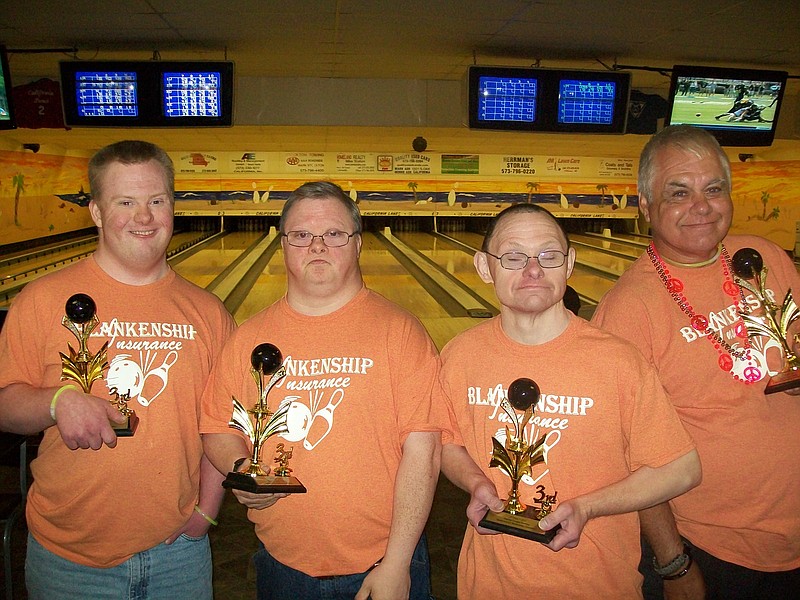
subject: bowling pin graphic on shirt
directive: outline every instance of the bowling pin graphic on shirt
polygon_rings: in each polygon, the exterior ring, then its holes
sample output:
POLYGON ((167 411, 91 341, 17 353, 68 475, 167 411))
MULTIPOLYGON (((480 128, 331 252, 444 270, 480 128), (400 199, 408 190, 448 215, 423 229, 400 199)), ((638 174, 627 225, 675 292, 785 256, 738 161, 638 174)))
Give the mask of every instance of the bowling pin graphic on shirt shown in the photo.
POLYGON ((178 353, 174 349, 164 356, 159 366, 152 367, 156 360, 157 353, 151 354, 149 350, 144 357, 140 355, 140 361, 144 366, 136 362, 130 354, 119 354, 112 359, 106 379, 109 389, 114 388, 121 391, 127 391, 131 398, 136 400, 143 406, 147 406, 158 398, 167 387, 169 370, 177 361, 178 353), (146 384, 155 380, 154 385, 150 385, 146 388, 146 384))
POLYGON ((323 391, 314 391, 309 393, 309 405, 303 404, 298 396, 288 396, 283 400, 291 402, 287 417, 287 431, 279 435, 290 442, 298 442, 303 439, 303 445, 306 450, 312 450, 324 440, 333 428, 334 422, 334 411, 341 403, 344 397, 344 389, 335 389, 325 405, 321 406, 325 401, 323 391))
POLYGON ((309 425, 304 442, 304 447, 308 450, 313 450, 330 432, 333 426, 333 419, 334 411, 341 402, 344 396, 344 389, 336 389, 331 396, 327 404, 322 408, 316 411, 312 420, 309 425))

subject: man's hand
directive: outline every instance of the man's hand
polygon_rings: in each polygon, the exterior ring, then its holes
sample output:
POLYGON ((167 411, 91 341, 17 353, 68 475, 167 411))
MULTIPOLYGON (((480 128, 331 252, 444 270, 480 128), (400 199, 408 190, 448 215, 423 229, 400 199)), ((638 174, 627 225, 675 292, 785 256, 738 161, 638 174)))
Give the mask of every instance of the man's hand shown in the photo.
POLYGON ((475 528, 478 533, 485 535, 492 535, 499 534, 500 532, 480 527, 479 523, 486 514, 487 510, 491 510, 494 512, 499 512, 503 510, 504 504, 502 500, 498 497, 496 489, 489 479, 485 479, 484 481, 476 485, 471 496, 466 512, 470 524, 475 528))
POLYGON ((273 505, 279 500, 289 496, 289 493, 260 494, 234 489, 232 489, 232 492, 239 502, 250 509, 261 510, 269 507, 273 505))
POLYGON ((354 600, 408 600, 411 584, 409 566, 393 565, 383 561, 368 574, 354 600))
POLYGON ((69 389, 61 393, 55 407, 56 424, 64 442, 69 449, 74 450, 80 448, 98 450, 104 444, 111 448, 116 447, 117 437, 110 422, 123 423, 126 419, 109 401, 92 395, 82 393, 76 389, 69 389))
POLYGON ((557 508, 540 521, 540 526, 543 530, 547 531, 560 524, 561 528, 547 546, 556 551, 566 548, 574 548, 578 545, 582 531, 590 517, 582 509, 580 504, 573 500, 560 503, 557 508))
POLYGON ((166 545, 172 544, 180 535, 185 534, 191 537, 200 538, 206 535, 210 526, 210 522, 196 511, 194 509, 188 521, 165 540, 166 545))

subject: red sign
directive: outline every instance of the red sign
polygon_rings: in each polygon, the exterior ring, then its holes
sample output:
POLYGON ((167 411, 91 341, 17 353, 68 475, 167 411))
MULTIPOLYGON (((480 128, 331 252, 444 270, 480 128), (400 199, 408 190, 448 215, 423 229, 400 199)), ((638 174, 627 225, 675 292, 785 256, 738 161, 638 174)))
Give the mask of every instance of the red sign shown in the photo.
POLYGON ((65 128, 59 83, 53 80, 44 78, 28 84, 14 86, 13 91, 14 108, 16 121, 19 128, 65 128))

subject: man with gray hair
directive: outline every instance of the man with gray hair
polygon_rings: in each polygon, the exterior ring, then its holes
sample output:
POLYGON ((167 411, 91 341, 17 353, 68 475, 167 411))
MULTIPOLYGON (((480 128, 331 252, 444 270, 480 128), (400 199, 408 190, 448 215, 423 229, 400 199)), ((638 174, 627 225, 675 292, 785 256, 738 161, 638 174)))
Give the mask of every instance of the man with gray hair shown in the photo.
POLYGON ((767 292, 780 302, 789 288, 800 293, 800 276, 782 248, 758 236, 729 234, 732 211, 730 162, 714 138, 704 130, 688 126, 669 126, 653 137, 643 149, 639 167, 639 206, 652 227, 652 243, 602 300, 592 319, 596 324, 631 341, 657 368, 660 379, 683 423, 696 442, 703 469, 702 484, 667 503, 640 512, 643 532, 654 554, 651 565, 642 568, 656 585, 645 584, 646 598, 661 598, 661 578, 665 598, 697 598, 722 599, 797 598, 800 582, 800 401, 784 391, 765 395, 766 383, 781 368, 782 358, 763 335, 750 338, 740 314, 764 310, 758 297, 735 283, 731 258, 741 247, 757 249, 769 269, 767 292))

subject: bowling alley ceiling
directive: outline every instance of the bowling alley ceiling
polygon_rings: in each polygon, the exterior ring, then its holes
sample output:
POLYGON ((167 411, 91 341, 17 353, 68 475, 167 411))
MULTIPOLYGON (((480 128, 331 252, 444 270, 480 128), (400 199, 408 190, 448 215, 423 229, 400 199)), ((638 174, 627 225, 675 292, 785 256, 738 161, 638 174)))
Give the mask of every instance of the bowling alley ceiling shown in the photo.
POLYGON ((620 64, 669 68, 677 62, 788 69, 793 74, 800 75, 800 3, 795 0, 669 0, 658 2, 635 0, 277 0, 2 0, 0 14, 0 42, 12 49, 29 50, 76 48, 77 53, 12 54, 12 72, 18 81, 45 76, 58 77, 57 61, 75 57, 85 59, 150 58, 155 51, 162 59, 232 59, 240 76, 367 78, 460 79, 470 63, 562 66, 565 61, 579 68, 602 68, 620 64))

